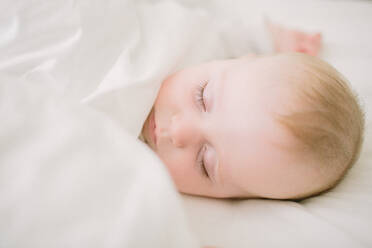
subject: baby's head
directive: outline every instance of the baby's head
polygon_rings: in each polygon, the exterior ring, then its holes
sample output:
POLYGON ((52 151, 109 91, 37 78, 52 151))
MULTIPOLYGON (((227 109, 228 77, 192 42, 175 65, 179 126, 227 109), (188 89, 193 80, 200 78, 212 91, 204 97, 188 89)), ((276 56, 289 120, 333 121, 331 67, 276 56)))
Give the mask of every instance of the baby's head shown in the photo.
POLYGON ((357 160, 362 141, 364 123, 363 114, 357 101, 344 79, 335 69, 320 59, 302 54, 282 54, 266 56, 254 56, 235 59, 210 62, 181 70, 170 76, 163 82, 153 108, 143 127, 143 134, 147 143, 158 155, 167 167, 179 190, 184 193, 215 197, 258 197, 280 199, 299 199, 320 193, 336 185, 352 165, 357 160))

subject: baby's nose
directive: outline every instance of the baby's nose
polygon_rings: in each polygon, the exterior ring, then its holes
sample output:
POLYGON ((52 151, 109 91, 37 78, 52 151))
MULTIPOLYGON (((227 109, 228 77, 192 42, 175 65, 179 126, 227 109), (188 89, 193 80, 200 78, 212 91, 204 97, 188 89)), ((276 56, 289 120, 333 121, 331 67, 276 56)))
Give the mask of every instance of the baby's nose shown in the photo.
POLYGON ((173 145, 180 148, 186 146, 191 143, 192 139, 196 138, 196 134, 194 126, 192 122, 180 114, 177 114, 172 116, 170 126, 170 138, 173 145))

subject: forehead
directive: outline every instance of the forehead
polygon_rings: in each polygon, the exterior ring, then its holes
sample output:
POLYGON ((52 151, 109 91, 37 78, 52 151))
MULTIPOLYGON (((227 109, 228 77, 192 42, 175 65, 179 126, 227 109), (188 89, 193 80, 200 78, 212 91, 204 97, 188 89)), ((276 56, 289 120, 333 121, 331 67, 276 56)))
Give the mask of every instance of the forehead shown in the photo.
POLYGON ((232 136, 239 140, 245 140, 249 138, 258 136, 263 138, 276 137, 280 130, 274 117, 275 114, 284 113, 283 107, 288 101, 285 81, 276 76, 267 70, 264 63, 248 62, 235 62, 222 68, 218 68, 217 72, 211 76, 211 83, 215 94, 216 110, 213 114, 216 122, 221 124, 221 132, 228 136, 232 136))
POLYGON ((225 67, 215 67, 217 70, 212 74, 211 79, 214 88, 216 101, 216 112, 213 116, 217 135, 214 136, 216 145, 220 155, 221 168, 225 177, 229 177, 238 183, 243 171, 250 174, 249 169, 261 168, 273 165, 278 161, 289 161, 288 154, 284 153, 280 147, 291 143, 290 135, 278 124, 274 117, 275 113, 280 113, 284 111, 283 107, 288 101, 285 80, 278 74, 269 70, 266 61, 257 61, 253 62, 239 61, 236 63, 226 64, 225 67))

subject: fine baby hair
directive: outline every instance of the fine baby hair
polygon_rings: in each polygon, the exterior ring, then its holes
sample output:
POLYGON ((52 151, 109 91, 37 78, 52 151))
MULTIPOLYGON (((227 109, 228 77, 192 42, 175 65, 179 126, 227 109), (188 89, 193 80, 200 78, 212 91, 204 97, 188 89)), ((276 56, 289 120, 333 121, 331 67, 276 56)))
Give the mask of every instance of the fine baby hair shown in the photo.
POLYGON ((276 55, 278 59, 286 56, 286 61, 302 73, 287 76, 294 89, 294 96, 297 107, 292 107, 289 114, 281 115, 277 115, 277 120, 291 132, 297 139, 299 144, 296 149, 302 156, 310 158, 316 166, 319 166, 320 174, 324 176, 328 183, 323 184, 322 186, 307 194, 303 195, 299 195, 294 198, 302 198, 318 194, 328 189, 332 188, 342 180, 346 173, 358 159, 363 139, 364 123, 364 114, 361 108, 356 95, 351 89, 346 79, 333 67, 324 61, 316 57, 298 53, 291 54, 282 54, 276 55))

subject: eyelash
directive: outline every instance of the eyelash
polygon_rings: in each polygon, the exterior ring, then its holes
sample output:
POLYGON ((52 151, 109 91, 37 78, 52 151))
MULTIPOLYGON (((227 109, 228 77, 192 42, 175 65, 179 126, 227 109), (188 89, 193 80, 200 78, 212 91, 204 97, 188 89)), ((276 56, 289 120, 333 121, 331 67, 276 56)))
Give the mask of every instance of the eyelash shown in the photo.
POLYGON ((203 110, 204 112, 206 111, 206 107, 204 99, 204 90, 206 86, 208 83, 208 81, 204 81, 198 85, 195 95, 195 99, 198 104, 203 110))
POLYGON ((209 178, 209 175, 204 163, 204 157, 205 149, 206 149, 205 146, 201 149, 204 150, 204 151, 200 151, 203 153, 201 157, 200 155, 197 162, 199 167, 202 171, 203 175, 208 178, 209 178))
MULTIPOLYGON (((202 108, 205 113, 206 109, 206 105, 204 99, 204 90, 208 83, 208 81, 204 81, 200 83, 199 83, 196 90, 195 95, 195 99, 198 105, 202 108)), ((201 150, 202 156, 199 156, 197 163, 203 174, 206 178, 210 178, 210 177, 204 163, 204 161, 205 145, 201 150)))

